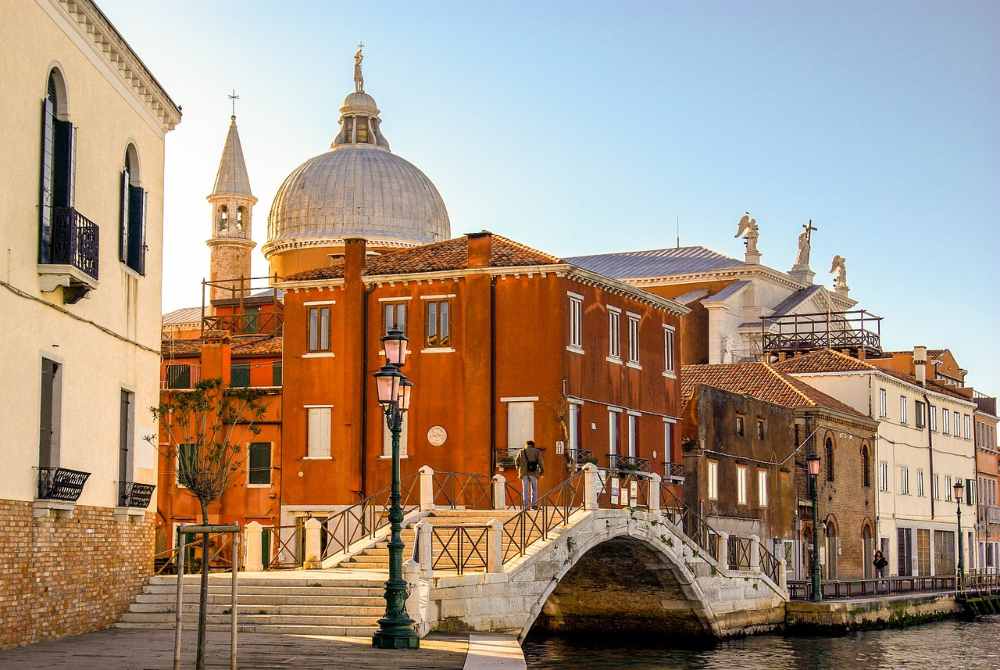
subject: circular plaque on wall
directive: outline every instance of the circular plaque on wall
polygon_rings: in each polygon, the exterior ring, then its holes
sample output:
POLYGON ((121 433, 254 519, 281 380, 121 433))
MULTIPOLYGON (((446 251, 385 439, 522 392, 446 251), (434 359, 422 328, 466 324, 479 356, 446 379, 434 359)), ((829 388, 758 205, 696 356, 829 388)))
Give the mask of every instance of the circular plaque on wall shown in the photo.
POLYGON ((447 431, 441 426, 432 426, 427 433, 427 441, 433 446, 441 446, 447 441, 447 431))

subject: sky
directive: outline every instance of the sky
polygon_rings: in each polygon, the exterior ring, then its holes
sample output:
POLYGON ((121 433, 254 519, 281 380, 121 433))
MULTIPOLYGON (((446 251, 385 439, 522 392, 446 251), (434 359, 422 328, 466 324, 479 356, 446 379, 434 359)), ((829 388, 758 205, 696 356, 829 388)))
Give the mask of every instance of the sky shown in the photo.
MULTIPOLYGON (((1000 184, 1000 2, 752 2, 341 3, 317 2, 97 0, 185 114, 167 140, 165 183, 164 310, 200 304, 200 282, 208 269, 208 202, 231 111, 228 92, 238 91, 237 120, 255 196, 254 237, 262 246, 272 197, 285 176, 305 160, 326 150, 337 131, 338 107, 353 87, 353 52, 363 40, 365 88, 377 101, 392 150, 414 163, 434 181, 447 205, 454 235, 486 229, 561 256, 674 246, 679 221, 681 245, 703 245, 742 258, 742 241, 734 238, 738 218, 748 209, 758 221, 763 264, 790 269, 802 223, 814 220, 812 265, 818 283, 832 284, 828 271, 833 254, 846 257, 852 298, 881 317, 884 348, 950 348, 969 372, 968 382, 991 394, 1000 393, 1000 357, 995 353, 1000 308, 994 272, 1000 246, 995 205, 1000 184)), ((268 267, 257 246, 253 272, 266 276, 268 267)))

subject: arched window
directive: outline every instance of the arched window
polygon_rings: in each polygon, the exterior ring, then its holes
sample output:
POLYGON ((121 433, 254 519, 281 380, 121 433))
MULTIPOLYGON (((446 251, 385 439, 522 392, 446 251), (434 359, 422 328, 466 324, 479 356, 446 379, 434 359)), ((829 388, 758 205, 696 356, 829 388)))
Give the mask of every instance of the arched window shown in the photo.
POLYGON ((832 439, 828 437, 825 444, 826 467, 827 477, 827 481, 834 481, 834 451, 832 439))
POLYGON ((222 204, 219 208, 218 213, 218 229, 220 232, 224 232, 228 229, 229 221, 229 214, 227 205, 222 204))
POLYGON ((146 193, 140 185, 140 170, 138 153, 134 145, 130 143, 126 148, 120 180, 119 260, 140 274, 144 274, 144 265, 146 249, 146 220, 147 200, 146 193))
POLYGON ((236 227, 238 231, 242 232, 244 229, 245 211, 245 207, 241 206, 237 207, 236 220, 236 227))
POLYGON ((871 487, 871 463, 869 449, 867 444, 863 444, 861 450, 861 459, 862 471, 863 487, 871 487))
POLYGON ((873 563, 874 555, 874 549, 873 534, 871 526, 866 522, 863 527, 862 532, 863 554, 864 575, 866 579, 873 577, 874 569, 873 563))
POLYGON ((40 169, 39 263, 58 263, 69 262, 63 258, 54 258, 59 249, 69 249, 68 240, 59 240, 59 236, 68 236, 70 230, 66 224, 72 216, 68 210, 73 207, 75 166, 74 153, 75 132, 71 122, 67 118, 66 86, 60 71, 54 68, 49 73, 46 85, 46 94, 42 102, 42 127, 40 169))
POLYGON ((826 579, 832 580, 837 578, 838 574, 838 547, 839 537, 837 524, 835 518, 831 516, 826 519, 824 524, 825 560, 826 558, 824 569, 826 579))

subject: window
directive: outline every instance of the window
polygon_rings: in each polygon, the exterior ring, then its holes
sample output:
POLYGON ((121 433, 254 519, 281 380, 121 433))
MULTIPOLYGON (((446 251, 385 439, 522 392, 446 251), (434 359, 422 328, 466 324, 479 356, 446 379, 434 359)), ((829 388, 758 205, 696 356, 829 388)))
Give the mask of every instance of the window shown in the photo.
POLYGON ((49 74, 47 94, 43 101, 42 114, 40 206, 39 211, 39 263, 44 264, 64 262, 56 256, 54 228, 59 209, 73 207, 75 180, 75 148, 76 134, 71 122, 57 118, 65 115, 66 105, 65 86, 60 72, 54 68, 49 74))
POLYGON ((582 351, 582 296, 574 294, 569 294, 569 341, 568 345, 571 350, 582 351))
POLYGON ((757 439, 761 440, 765 439, 765 422, 761 419, 756 420, 757 434, 757 439))
POLYGON ((870 453, 867 444, 862 446, 861 451, 862 478, 864 487, 871 487, 870 468, 870 453))
POLYGON ((708 496, 709 500, 718 500, 718 462, 713 460, 707 460, 707 480, 708 496))
POLYGON ((639 330, 640 318, 638 315, 628 314, 628 362, 634 364, 639 364, 639 330))
POLYGON ((569 435, 569 450, 574 454, 579 454, 580 444, 580 405, 574 403, 569 405, 568 431, 569 435))
POLYGON ((828 437, 825 443, 826 467, 827 481, 834 481, 834 446, 831 438, 828 437))
POLYGON ((909 473, 908 466, 902 464, 899 468, 899 495, 909 495, 909 473))
POLYGON ((932 486, 932 490, 931 494, 933 499, 940 500, 940 475, 934 474, 932 480, 931 484, 932 486))
POLYGON ((267 442, 250 443, 249 448, 248 484, 252 486, 269 486, 271 483, 271 444, 267 442))
POLYGON ((879 488, 880 492, 889 492, 889 471, 888 462, 882 460, 879 465, 879 488))
POLYGON ((744 417, 737 414, 736 419, 736 434, 739 436, 743 436, 745 431, 744 426, 744 417))
POLYGON ((253 334, 258 332, 259 322, 259 315, 260 311, 258 306, 247 306, 244 311, 243 318, 243 333, 248 334, 253 334))
POLYGON ((926 423, 925 408, 925 403, 921 401, 915 401, 915 413, 916 427, 921 429, 925 427, 926 423))
POLYGON ((132 481, 134 450, 133 446, 134 438, 134 393, 122 388, 120 394, 119 458, 118 469, 119 493, 124 493, 124 483, 132 481))
POLYGON ((970 415, 966 414, 964 416, 964 428, 963 437, 966 439, 971 439, 971 431, 972 433, 971 424, 971 419, 970 415))
POLYGON ((228 206, 225 204, 221 204, 218 210, 217 222, 218 232, 223 233, 228 232, 229 222, 229 217, 228 206))
POLYGON ((908 423, 907 410, 907 400, 906 396, 902 395, 900 397, 900 405, 899 422, 904 425, 908 423))
POLYGON ((308 348, 308 352, 324 352, 330 350, 330 306, 312 306, 308 308, 307 336, 308 348))
POLYGON ((608 356, 613 359, 620 360, 621 355, 620 348, 620 311, 610 307, 608 308, 609 326, 609 351, 608 356))
POLYGON ((406 332, 406 326, 407 304, 404 302, 388 302, 383 304, 383 335, 388 334, 391 329, 400 330, 405 336, 406 332))
POLYGON ((244 230, 244 226, 246 211, 245 207, 238 205, 236 215, 236 229, 241 232, 244 230))
POLYGON ((664 330, 665 362, 665 371, 668 375, 672 375, 676 373, 675 351, 675 338, 676 334, 674 328, 665 325, 664 330))
POLYGON ((937 407, 934 405, 929 405, 929 427, 931 431, 937 431, 937 407))
POLYGON ((748 467, 741 465, 737 465, 737 505, 747 505, 748 491, 748 467))
POLYGON ((951 476, 945 476, 945 485, 944 489, 945 491, 944 498, 946 502, 952 501, 952 487, 953 481, 951 476))
POLYGON ((191 366, 186 364, 171 364, 167 366, 167 378, 166 380, 168 389, 187 389, 192 388, 191 379, 191 366))
POLYGON ((246 363, 231 363, 231 378, 230 387, 250 387, 250 365, 246 363))
POLYGON ((177 452, 176 482, 179 487, 186 488, 184 481, 190 481, 191 477, 197 468, 197 458, 198 452, 196 444, 185 443, 178 445, 177 452))
POLYGON ((615 456, 619 453, 619 417, 619 413, 614 411, 608 411, 609 433, 609 455, 611 455, 613 461, 615 456))
MULTIPOLYGON (((408 454, 408 412, 402 415, 401 429, 399 437, 399 452, 401 458, 406 458, 408 454)), ((386 421, 381 421, 383 434, 382 447, 382 457, 387 458, 392 458, 392 433, 388 426, 386 421)), ((522 441, 521 446, 524 446, 522 441)))
POLYGON ((507 414, 507 447, 510 452, 515 452, 523 448, 528 440, 534 440, 534 402, 530 401, 506 402, 507 414))
POLYGON ((924 473, 922 469, 918 469, 916 475, 916 479, 917 491, 916 495, 919 497, 925 497, 924 477, 924 473))
POLYGON ((307 408, 307 458, 330 458, 331 452, 331 429, 332 407, 324 406, 307 408))
POLYGON ((673 424, 669 421, 664 420, 664 438, 663 449, 664 463, 668 464, 672 462, 672 444, 673 424))
POLYGON ((956 438, 961 436, 961 414, 957 411, 953 411, 953 433, 956 438))
POLYGON ((967 478, 965 481, 965 489, 966 505, 972 506, 976 501, 976 480, 967 478))
POLYGON ((425 346, 429 348, 446 347, 451 346, 450 333, 450 303, 446 300, 432 300, 425 303, 425 346))
POLYGON ((880 387, 879 392, 879 416, 883 418, 887 416, 887 394, 886 389, 880 387))
POLYGON ((942 433, 947 436, 950 432, 950 412, 946 409, 943 408, 941 417, 942 419, 942 433))
POLYGON ((283 383, 282 378, 283 369, 282 365, 282 361, 272 361, 272 386, 282 386, 283 383))
POLYGON ((138 185, 138 159, 135 147, 130 144, 126 150, 120 181, 119 208, 119 260, 133 270, 142 275, 145 270, 147 193, 138 185))
POLYGON ((628 432, 627 439, 628 437, 628 457, 634 457, 637 455, 637 447, 638 437, 637 426, 638 416, 629 413, 627 420, 628 432))
POLYGON ((764 470, 757 470, 758 503, 760 507, 768 507, 768 473, 764 470))
POLYGON ((60 448, 62 365, 46 358, 42 358, 40 408, 40 418, 39 467, 57 467, 60 462, 59 454, 60 448))
POLYGON ((912 575, 913 543, 913 534, 911 528, 897 528, 897 543, 898 575, 903 576, 907 576, 912 575))

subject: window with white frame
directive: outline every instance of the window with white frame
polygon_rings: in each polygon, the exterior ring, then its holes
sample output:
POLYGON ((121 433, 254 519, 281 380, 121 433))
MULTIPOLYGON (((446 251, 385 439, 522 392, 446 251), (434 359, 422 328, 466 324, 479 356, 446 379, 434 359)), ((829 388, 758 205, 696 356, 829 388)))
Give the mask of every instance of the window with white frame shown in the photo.
POLYGON ((917 497, 925 497, 924 476, 924 472, 922 469, 918 469, 916 475, 916 479, 917 497))
POLYGON ((271 444, 268 442, 257 442, 249 444, 248 481, 248 486, 271 486, 271 444))
POLYGON ((942 408, 942 433, 946 435, 950 434, 950 411, 945 408, 942 408))
POLYGON ((966 414, 964 416, 964 428, 963 437, 966 439, 971 439, 972 428, 971 425, 971 419, 970 415, 966 414))
POLYGON ((608 307, 609 329, 609 344, 608 357, 620 361, 621 356, 620 347, 620 311, 616 308, 608 307))
POLYGON ((325 352, 330 350, 330 305, 324 305, 322 306, 314 306, 308 307, 307 334, 308 352, 325 352))
POLYGON ((507 446, 510 456, 524 447, 527 441, 534 439, 534 401, 511 401, 505 403, 507 410, 507 446))
POLYGON ((883 388, 879 388, 879 417, 887 417, 887 391, 883 388))
POLYGON ((637 450, 638 434, 637 430, 638 422, 638 416, 630 413, 627 420, 628 430, 628 457, 635 457, 637 454, 637 450))
POLYGON ((926 423, 925 408, 925 403, 921 401, 915 401, 915 419, 916 427, 921 429, 925 427, 926 423))
POLYGON ((615 411, 608 411, 609 435, 609 453, 612 457, 612 460, 619 452, 620 429, 619 424, 619 412, 615 411))
POLYGON ((628 362, 634 364, 639 364, 639 330, 640 316, 633 314, 628 314, 628 362))
POLYGON ((944 501, 948 502, 952 501, 952 487, 953 481, 951 476, 945 476, 944 497, 944 501))
POLYGON ((957 411, 953 411, 953 434, 956 438, 961 437, 961 414, 957 411))
POLYGON ((938 413, 937 406, 931 404, 929 407, 929 427, 931 431, 937 431, 937 415, 938 413))
POLYGON ((307 408, 307 458, 331 458, 331 428, 332 406, 316 406, 307 408))
POLYGON ((583 300, 582 296, 575 294, 569 294, 569 341, 568 346, 575 350, 582 350, 582 306, 583 300))
POLYGON ((737 465, 737 505, 748 505, 748 467, 743 465, 737 465))
POLYGON ((899 465, 899 495, 909 495, 909 475, 908 466, 904 465, 899 465))
POLYGON ((907 424, 908 420, 907 413, 907 399, 905 395, 900 395, 899 423, 903 424, 907 424))
POLYGON ((931 494, 933 499, 940 500, 940 475, 934 473, 932 480, 932 490, 931 494))
POLYGON ((880 492, 889 492, 889 466, 887 461, 881 461, 879 464, 879 488, 880 492))
MULTIPOLYGON (((399 453, 401 458, 406 458, 408 454, 408 413, 403 413, 399 438, 399 453)), ((381 421, 383 435, 382 444, 382 458, 392 458, 392 432, 389 428, 386 421, 381 421)))
POLYGON ((580 405, 573 403, 569 405, 568 429, 569 437, 569 449, 575 454, 579 454, 580 444, 580 405))
POLYGON ((672 461, 672 447, 673 423, 664 419, 664 432, 663 455, 664 464, 670 464, 672 461))
POLYGON ((768 472, 765 470, 757 470, 758 503, 760 507, 768 507, 768 472))
POLYGON ((707 460, 707 492, 709 500, 718 500, 718 462, 713 460, 707 460))
POLYGON ((664 326, 664 346, 665 360, 664 371, 669 375, 674 375, 676 372, 675 349, 675 341, 676 333, 674 328, 669 326, 664 326))

